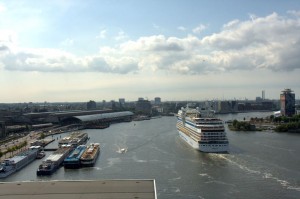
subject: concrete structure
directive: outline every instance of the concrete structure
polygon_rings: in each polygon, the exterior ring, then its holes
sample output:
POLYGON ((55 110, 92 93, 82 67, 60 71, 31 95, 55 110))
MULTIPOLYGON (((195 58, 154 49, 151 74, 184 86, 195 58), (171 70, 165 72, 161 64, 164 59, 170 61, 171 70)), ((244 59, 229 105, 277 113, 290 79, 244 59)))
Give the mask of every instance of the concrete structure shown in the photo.
POLYGON ((287 116, 291 116, 295 114, 295 95, 291 89, 284 89, 286 90, 282 91, 282 94, 280 94, 281 112, 282 115, 287 116))
POLYGON ((41 199, 61 199, 59 198, 68 199, 96 199, 101 198, 118 199, 122 198, 123 199, 132 199, 136 198, 141 199, 157 199, 155 180, 102 180, 100 181, 57 181, 23 182, 17 182, 7 183, 1 182, 0 189, 0 199, 16 199, 20 198, 41 199))

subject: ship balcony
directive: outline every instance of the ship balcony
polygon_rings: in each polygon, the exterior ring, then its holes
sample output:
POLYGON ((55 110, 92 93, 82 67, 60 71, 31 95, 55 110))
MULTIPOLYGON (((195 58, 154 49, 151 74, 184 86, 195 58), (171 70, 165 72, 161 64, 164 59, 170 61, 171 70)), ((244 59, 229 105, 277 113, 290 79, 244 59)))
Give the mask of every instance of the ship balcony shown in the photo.
POLYGON ((201 131, 203 132, 208 131, 206 132, 213 131, 225 131, 225 128, 223 127, 201 127, 201 131))
POLYGON ((201 137, 201 140, 205 141, 212 140, 227 140, 227 137, 223 136, 215 137, 210 136, 212 137, 201 137))
POLYGON ((228 144, 229 143, 228 140, 226 140, 214 141, 216 140, 212 141, 213 140, 205 141, 202 140, 197 142, 200 144, 228 144))

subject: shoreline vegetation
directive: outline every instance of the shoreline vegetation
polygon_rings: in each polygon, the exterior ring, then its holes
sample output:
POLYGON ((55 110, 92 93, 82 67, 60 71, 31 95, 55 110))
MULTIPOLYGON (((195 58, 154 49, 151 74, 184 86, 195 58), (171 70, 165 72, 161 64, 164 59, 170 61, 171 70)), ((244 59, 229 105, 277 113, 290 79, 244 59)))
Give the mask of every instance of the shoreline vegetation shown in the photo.
POLYGON ((228 121, 228 128, 233 131, 262 131, 271 130, 277 132, 279 132, 300 133, 300 115, 295 115, 291 117, 282 116, 278 117, 274 117, 272 114, 271 116, 264 118, 251 118, 250 121, 245 121, 245 117, 243 121, 234 120, 232 121, 228 121))

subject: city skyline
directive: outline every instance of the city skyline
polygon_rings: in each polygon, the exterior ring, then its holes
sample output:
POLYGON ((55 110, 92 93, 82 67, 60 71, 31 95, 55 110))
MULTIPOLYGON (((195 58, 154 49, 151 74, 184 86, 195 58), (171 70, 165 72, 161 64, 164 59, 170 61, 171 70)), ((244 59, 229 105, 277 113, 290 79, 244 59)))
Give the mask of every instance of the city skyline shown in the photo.
POLYGON ((292 89, 298 100, 300 91, 300 24, 300 4, 295 0, 264 2, 258 1, 244 2, 233 0, 224 2, 214 1, 160 1, 138 1, 134 0, 124 1, 31 1, 0 1, 0 72, 1 94, 0 103, 37 102, 83 102, 91 100, 117 100, 122 97, 129 101, 135 101, 140 97, 151 99, 161 97, 162 101, 199 100, 228 100, 235 99, 239 100, 260 98, 264 89, 266 99, 279 99, 281 91, 287 88, 292 89))

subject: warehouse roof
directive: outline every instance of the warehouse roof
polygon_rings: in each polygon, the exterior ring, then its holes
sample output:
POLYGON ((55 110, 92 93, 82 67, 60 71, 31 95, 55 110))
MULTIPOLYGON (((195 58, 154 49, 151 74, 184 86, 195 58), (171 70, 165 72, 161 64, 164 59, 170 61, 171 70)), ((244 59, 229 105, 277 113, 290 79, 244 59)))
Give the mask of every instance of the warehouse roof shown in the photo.
POLYGON ((118 112, 106 113, 98 114, 88 115, 78 116, 74 116, 72 117, 80 120, 83 122, 94 121, 96 120, 109 119, 121 117, 132 116, 133 114, 132 112, 128 111, 124 111, 122 112, 118 112))

